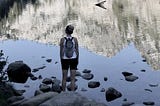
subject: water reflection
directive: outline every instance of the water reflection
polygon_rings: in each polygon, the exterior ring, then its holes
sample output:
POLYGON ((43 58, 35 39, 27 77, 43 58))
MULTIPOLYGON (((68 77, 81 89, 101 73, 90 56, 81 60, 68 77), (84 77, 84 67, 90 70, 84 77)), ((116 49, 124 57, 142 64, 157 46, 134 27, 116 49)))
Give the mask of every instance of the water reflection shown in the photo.
POLYGON ((6 31, 2 31, 6 28, 7 24, 14 22, 15 19, 19 17, 18 16, 22 14, 23 10, 26 8, 27 4, 35 4, 33 5, 37 6, 35 5, 37 0, 19 0, 21 1, 17 0, 1 0, 0 3, 0 32, 2 33, 6 31))
MULTIPOLYGON (((35 6, 26 7, 25 11, 20 15, 14 22, 8 23, 10 27, 7 30, 7 34, 16 36, 13 38, 23 39, 27 39, 46 43, 50 43, 58 45, 60 39, 63 35, 63 31, 65 27, 68 23, 72 23, 76 28, 74 35, 79 39, 80 45, 87 48, 92 51, 105 56, 111 57, 118 53, 123 48, 129 44, 127 43, 133 42, 138 50, 139 50, 141 54, 153 68, 157 70, 160 69, 160 27, 158 26, 160 23, 160 17, 159 13, 160 9, 159 2, 156 0, 136 0, 132 1, 128 0, 109 0, 103 5, 108 9, 104 10, 94 5, 97 3, 97 0, 77 0, 79 1, 72 0, 66 1, 68 0, 39 0, 39 4, 35 10, 35 6)), ((5 40, 5 35, 1 38, 5 40)))
MULTIPOLYGON (((112 59, 97 55, 94 53, 89 52, 85 48, 80 48, 80 63, 78 66, 78 71, 82 73, 83 69, 90 69, 94 75, 93 81, 100 81, 101 84, 100 87, 93 89, 88 88, 88 82, 81 77, 75 77, 79 80, 75 83, 78 85, 77 93, 78 92, 85 96, 98 102, 102 102, 110 106, 118 106, 125 102, 122 100, 126 97, 128 101, 132 101, 139 104, 146 100, 155 101, 156 106, 160 106, 159 99, 159 87, 151 88, 147 85, 152 84, 159 84, 160 76, 159 71, 151 71, 152 69, 144 62, 141 60, 143 59, 135 48, 132 42, 125 48, 119 52, 116 56, 112 57, 112 59), (114 87, 122 92, 123 96, 120 98, 111 102, 107 102, 105 98, 105 94, 99 91, 103 88, 107 88, 109 87, 114 87), (139 79, 132 83, 130 82, 126 82, 121 72, 126 71, 126 70, 135 74, 139 79), (145 88, 153 90, 152 93, 144 91, 145 88), (81 87, 88 90, 85 92, 81 91, 81 87), (108 82, 104 81, 104 77, 108 77, 108 82), (147 71, 144 73, 139 71, 143 69, 147 71)), ((32 74, 34 74, 37 78, 40 74, 44 80, 46 78, 56 77, 57 79, 61 79, 62 77, 60 62, 59 57, 59 47, 51 45, 46 45, 31 41, 21 40, 15 41, 9 40, 0 43, 1 49, 5 52, 5 56, 9 56, 8 58, 10 63, 19 60, 23 60, 23 62, 30 66, 32 70, 38 67, 45 66, 46 67, 32 74), (52 59, 52 62, 50 63, 47 62, 46 59, 52 59)), ((16 89, 20 90, 24 89, 25 91, 24 96, 28 98, 33 97, 35 90, 39 89, 39 85, 42 83, 42 79, 33 81, 29 80, 24 84, 14 83, 16 89)))

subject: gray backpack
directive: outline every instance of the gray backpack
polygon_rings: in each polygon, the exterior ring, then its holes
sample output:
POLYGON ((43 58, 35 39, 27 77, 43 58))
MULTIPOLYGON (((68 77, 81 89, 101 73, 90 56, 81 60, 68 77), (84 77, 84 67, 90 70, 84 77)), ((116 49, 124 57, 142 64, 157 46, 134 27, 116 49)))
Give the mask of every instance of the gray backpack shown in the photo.
POLYGON ((65 52, 64 50, 66 57, 71 58, 72 57, 74 52, 74 48, 73 37, 72 38, 68 38, 64 37, 66 41, 65 44, 65 52))

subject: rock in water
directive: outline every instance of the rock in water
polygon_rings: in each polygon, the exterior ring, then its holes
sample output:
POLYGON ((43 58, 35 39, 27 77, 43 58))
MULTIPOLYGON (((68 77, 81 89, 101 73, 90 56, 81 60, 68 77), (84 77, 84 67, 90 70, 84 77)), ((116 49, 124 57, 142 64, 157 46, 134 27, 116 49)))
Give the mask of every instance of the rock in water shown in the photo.
POLYGON ((52 62, 52 59, 48 59, 46 60, 48 63, 52 62))
POLYGON ((106 92, 106 99, 107 101, 111 101, 116 99, 122 96, 122 94, 118 91, 115 89, 111 87, 107 89, 106 92))
POLYGON ((122 72, 122 73, 124 76, 125 77, 133 75, 133 73, 127 72, 122 72))
POLYGON ((86 73, 91 73, 91 70, 85 69, 81 72, 86 73))
POLYGON ((40 88, 41 91, 45 92, 49 92, 51 90, 50 86, 49 86, 45 84, 40 84, 39 88, 40 88))
MULTIPOLYGON (((67 87, 67 90, 70 91, 71 91, 71 85, 70 83, 67 87)), ((78 86, 75 84, 74 92, 75 91, 78 89, 78 86)))
POLYGON ((9 80, 17 83, 25 83, 27 80, 31 72, 31 68, 27 65, 21 61, 17 61, 15 62, 14 62, 10 64, 9 65, 7 69, 7 73, 9 77, 9 80))
POLYGON ((144 105, 152 106, 156 104, 152 101, 147 101, 149 102, 143 102, 144 105))
POLYGON ((42 82, 42 83, 47 84, 52 84, 53 82, 51 78, 45 78, 42 82))
POLYGON ((94 75, 90 73, 84 73, 86 74, 82 75, 82 78, 86 80, 90 80, 93 79, 94 75))
POLYGON ((88 87, 91 88, 96 88, 100 86, 100 82, 96 81, 91 81, 88 83, 88 87))

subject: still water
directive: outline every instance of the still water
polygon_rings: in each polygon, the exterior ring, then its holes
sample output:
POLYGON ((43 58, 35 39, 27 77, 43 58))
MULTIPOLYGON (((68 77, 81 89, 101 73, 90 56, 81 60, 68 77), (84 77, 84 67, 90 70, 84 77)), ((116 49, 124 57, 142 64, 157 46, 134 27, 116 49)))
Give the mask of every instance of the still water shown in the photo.
MULTIPOLYGON (((139 52, 135 47, 133 43, 131 43, 114 56, 112 58, 108 58, 91 52, 84 48, 80 48, 80 59, 78 67, 78 71, 82 72, 85 69, 90 69, 94 75, 93 81, 100 81, 101 84, 99 88, 92 89, 88 87, 88 82, 80 77, 77 77, 78 81, 75 83, 79 86, 77 92, 78 92, 87 97, 106 104, 113 106, 117 106, 123 103, 123 99, 127 98, 127 100, 133 102, 137 103, 141 103, 144 101, 155 101, 155 103, 160 105, 159 101, 160 97, 158 93, 159 91, 159 87, 152 88, 148 84, 159 84, 160 75, 159 71, 153 71, 151 67, 147 63, 142 61, 145 58, 142 58, 139 52), (105 92, 100 92, 102 88, 107 89, 109 87, 113 87, 120 91, 124 95, 120 98, 111 102, 107 102, 105 99, 105 92), (122 74, 123 71, 131 72, 135 75, 140 78, 134 82, 127 82, 122 74), (82 87, 88 90, 85 92, 81 91, 82 87), (152 92, 145 91, 144 89, 151 89, 152 92), (104 77, 108 77, 108 81, 104 81, 104 77), (141 72, 141 70, 146 70, 146 72, 141 72)), ((52 76, 56 77, 61 80, 61 68, 59 58, 59 46, 47 45, 40 43, 32 42, 34 41, 19 40, 17 41, 9 40, 0 43, 0 48, 5 51, 5 56, 9 56, 8 61, 10 63, 19 60, 23 60, 23 62, 30 66, 32 70, 38 67, 45 66, 47 67, 33 74, 38 77, 40 74, 44 78, 51 78, 52 76), (52 63, 47 63, 45 59, 52 59, 52 63), (55 62, 59 62, 56 65, 55 62), (46 58, 41 58, 44 56, 46 58)), ((36 89, 39 89, 39 85, 41 84, 42 80, 35 80, 37 81, 28 80, 25 84, 21 84, 13 83, 16 88, 21 90, 24 89, 27 91, 24 94, 27 98, 33 96, 36 89), (30 87, 24 87, 28 85, 30 87)))
MULTIPOLYGON (((88 97, 107 104, 117 106, 122 103, 124 98, 127 98, 130 102, 141 103, 146 100, 155 101, 157 106, 160 105, 159 101, 160 95, 156 92, 159 92, 159 87, 155 88, 150 88, 149 84, 159 84, 160 78, 160 72, 159 74, 160 66, 160 27, 158 26, 160 23, 160 4, 158 0, 136 0, 132 1, 128 0, 108 0, 104 3, 105 9, 95 6, 95 3, 100 2, 100 0, 68 0, 34 0, 34 2, 20 3, 14 3, 8 11, 8 16, 2 19, 0 23, 1 24, 0 49, 4 50, 5 54, 9 57, 9 63, 18 60, 22 60, 29 65, 33 69, 44 65, 48 66, 44 69, 34 74, 37 75, 43 75, 43 77, 48 77, 55 76, 59 79, 61 79, 61 69, 59 61, 59 46, 58 46, 60 38, 64 36, 64 29, 67 24, 71 24, 75 26, 74 36, 78 38, 80 47, 80 54, 79 71, 83 71, 85 69, 90 69, 95 76, 93 80, 97 80, 101 82, 101 86, 95 89, 91 89, 87 88, 87 84, 88 81, 83 80, 82 78, 78 78, 78 92, 79 92, 88 97), (110 87, 114 87, 121 91, 123 95, 121 98, 111 102, 106 102, 104 94, 99 91, 103 88, 107 88, 110 87), (132 72, 140 78, 136 82, 130 83, 125 81, 121 73, 121 72, 126 71, 132 72), (51 57, 53 63, 48 63, 44 60, 51 57), (81 88, 86 88, 89 90, 86 92, 81 92, 81 88), (103 78, 108 76, 108 81, 104 83, 103 78), (150 92, 144 90, 145 89, 150 89, 154 91, 150 92), (139 70, 146 70, 145 74, 139 70), (142 60, 146 60, 148 62, 143 62, 142 60), (58 65, 54 63, 58 61, 58 65), (40 58, 43 56, 47 58, 40 58)), ((29 80, 26 84, 31 86, 29 88, 25 88, 24 85, 18 84, 14 85, 18 88, 22 89, 27 89, 26 96, 29 97, 33 95, 34 89, 38 89, 38 86, 42 81, 33 81, 29 80)))

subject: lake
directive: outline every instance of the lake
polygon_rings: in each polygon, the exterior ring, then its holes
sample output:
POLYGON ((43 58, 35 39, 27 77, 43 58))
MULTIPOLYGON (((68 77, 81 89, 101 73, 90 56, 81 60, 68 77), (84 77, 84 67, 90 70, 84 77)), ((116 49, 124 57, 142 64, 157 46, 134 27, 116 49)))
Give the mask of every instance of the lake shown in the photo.
MULTIPOLYGON (((1 19, 1 25, 0 47, 4 52, 6 56, 9 56, 9 63, 19 60, 21 60, 31 67, 31 69, 37 68, 45 65, 47 67, 33 74, 36 76, 42 75, 43 78, 54 76, 61 80, 61 68, 59 58, 59 39, 64 36, 64 29, 67 24, 71 24, 75 26, 75 30, 73 36, 77 37, 80 45, 80 59, 78 67, 78 71, 82 72, 85 68, 91 70, 95 77, 91 80, 100 81, 100 87, 94 89, 88 88, 88 82, 80 77, 77 78, 78 92, 87 97, 112 106, 116 106, 123 103, 125 98, 129 101, 141 104, 145 101, 155 101, 156 106, 160 105, 159 101, 160 95, 156 92, 159 92, 159 87, 152 87, 148 84, 159 85, 160 77, 160 35, 160 27, 159 29, 160 17, 159 13, 160 9, 159 2, 155 0, 138 1, 138 0, 133 1, 125 0, 117 1, 119 0, 109 0, 104 3, 105 9, 95 6, 95 3, 101 2, 98 0, 82 0, 76 1, 72 0, 68 1, 64 0, 45 0, 47 1, 38 0, 33 3, 29 2, 24 4, 25 6, 18 15, 16 8, 19 6, 16 2, 9 10, 9 17, 1 19), (107 89, 109 87, 114 87, 122 93, 122 97, 111 102, 107 102, 105 99, 105 93, 99 91, 103 88, 107 89), (134 82, 127 82, 122 74, 125 71, 130 72, 139 77, 139 79, 134 82), (45 59, 52 59, 52 63, 47 63, 45 59), (82 87, 88 90, 85 92, 81 91, 82 87), (104 77, 108 77, 108 81, 104 81, 104 77), (149 89, 153 91, 149 92, 144 89, 149 89), (142 70, 147 70, 144 72, 140 71, 142 70)), ((24 89, 27 91, 23 94, 27 97, 33 96, 34 90, 38 88, 42 80, 37 80, 35 81, 29 80, 24 84, 13 84, 18 89, 24 89), (29 88, 23 87, 29 84, 29 88)))

